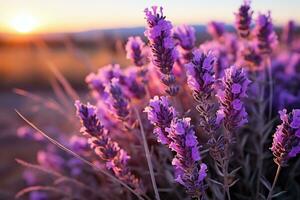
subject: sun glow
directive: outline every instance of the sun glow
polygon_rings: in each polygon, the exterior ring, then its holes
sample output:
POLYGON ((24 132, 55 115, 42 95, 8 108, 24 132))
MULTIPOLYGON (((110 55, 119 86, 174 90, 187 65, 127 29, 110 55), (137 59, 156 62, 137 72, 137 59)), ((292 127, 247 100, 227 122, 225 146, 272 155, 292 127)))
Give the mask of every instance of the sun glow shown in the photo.
POLYGON ((29 33, 33 31, 37 26, 37 20, 32 16, 28 14, 20 14, 16 16, 11 20, 10 25, 14 30, 20 33, 29 33))

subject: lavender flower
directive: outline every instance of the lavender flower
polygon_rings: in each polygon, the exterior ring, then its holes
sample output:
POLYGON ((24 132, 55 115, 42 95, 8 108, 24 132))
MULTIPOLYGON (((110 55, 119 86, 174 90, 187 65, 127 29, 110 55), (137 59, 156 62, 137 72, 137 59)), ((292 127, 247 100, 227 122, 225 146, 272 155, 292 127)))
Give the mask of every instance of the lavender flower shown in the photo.
POLYGON ((81 121, 82 125, 81 133, 88 136, 88 142, 97 155, 106 162, 106 167, 112 171, 114 175, 128 184, 134 188, 139 191, 141 190, 141 185, 140 181, 136 176, 132 174, 128 167, 128 161, 130 157, 125 150, 121 149, 118 144, 112 140, 109 136, 108 130, 103 127, 96 114, 96 108, 89 104, 86 105, 82 104, 77 100, 75 104, 77 110, 77 114, 81 121))
POLYGON ((148 118, 151 124, 155 126, 153 133, 157 136, 158 143, 159 142, 163 144, 168 144, 170 143, 170 139, 168 137, 168 133, 164 130, 169 127, 170 127, 171 122, 176 115, 177 115, 174 107, 170 105, 170 103, 167 97, 162 96, 162 97, 155 96, 154 98, 150 100, 149 104, 150 105, 145 108, 144 112, 148 113, 148 118))
POLYGON ((193 49, 195 44, 196 39, 195 34, 195 30, 192 26, 186 25, 180 25, 182 26, 178 26, 174 28, 173 29, 173 38, 177 41, 181 48, 182 48, 185 50, 189 51, 193 49))
POLYGON ((235 25, 239 35, 240 35, 241 38, 248 38, 250 34, 250 28, 252 17, 253 11, 251 11, 250 4, 250 2, 246 0, 245 0, 243 4, 240 7, 237 13, 235 13, 236 19, 235 25))
POLYGON ((286 109, 281 110, 283 111, 279 111, 280 117, 282 124, 278 126, 276 131, 273 136, 273 141, 271 149, 275 157, 274 159, 275 163, 279 165, 280 166, 286 166, 289 159, 293 157, 296 157, 300 152, 300 109, 294 109, 291 113, 287 113, 286 109))
POLYGON ((214 92, 214 86, 215 80, 214 73, 214 69, 213 69, 216 58, 210 50, 206 53, 199 49, 193 50, 193 56, 190 63, 186 64, 187 82, 189 88, 193 91, 193 95, 198 104, 196 107, 200 115, 200 126, 210 135, 217 127, 215 125, 216 115, 215 117, 216 106, 211 100, 210 98, 214 92))
POLYGON ((121 69, 120 71, 120 66, 117 64, 112 64, 114 65, 109 65, 101 67, 95 75, 95 73, 91 73, 87 76, 85 80, 88 84, 90 89, 94 92, 95 96, 99 99, 100 97, 103 101, 104 100, 108 97, 108 95, 105 91, 105 84, 109 83, 113 78, 121 78, 122 76, 121 69))
POLYGON ((243 69, 238 69, 234 66, 232 66, 225 70, 225 76, 223 79, 223 88, 218 92, 217 96, 220 104, 220 108, 217 113, 217 121, 218 125, 221 121, 224 121, 224 125, 226 129, 230 131, 234 130, 234 128, 242 126, 248 122, 247 115, 243 101, 243 97, 247 97, 246 91, 248 86, 250 82, 245 73, 243 69))
POLYGON ((108 97, 106 101, 107 103, 110 107, 114 115, 119 119, 123 121, 125 121, 127 118, 129 114, 129 108, 128 101, 129 101, 128 97, 124 94, 119 82, 119 79, 115 78, 113 78, 110 83, 107 84, 105 90, 108 94, 108 97))
POLYGON ((262 57, 257 51, 254 44, 249 42, 246 44, 240 47, 239 51, 238 52, 238 58, 236 64, 244 67, 248 69, 246 70, 252 71, 256 71, 262 68, 260 66, 262 62, 262 57))
POLYGON ((209 97, 213 89, 213 85, 215 81, 214 74, 213 66, 216 59, 211 50, 206 53, 199 49, 197 49, 193 51, 193 56, 190 63, 189 62, 186 66, 187 79, 188 77, 187 83, 191 90, 195 92, 198 95, 203 95, 207 97, 209 97))
POLYGON ((284 28, 283 33, 283 41, 288 45, 292 44, 292 43, 294 39, 296 26, 294 21, 292 20, 288 21, 288 22, 284 28))
POLYGON ((177 58, 177 53, 173 39, 171 36, 172 25, 170 21, 165 20, 165 16, 163 14, 163 9, 164 8, 160 7, 160 13, 157 12, 157 7, 153 6, 151 12, 147 7, 145 10, 146 18, 148 25, 147 29, 145 32, 145 36, 148 37, 152 51, 153 60, 152 61, 155 66, 158 67, 163 76, 162 82, 169 88, 166 91, 169 95, 174 96, 178 93, 179 89, 175 84, 176 81, 172 71, 174 63, 177 58))
POLYGON ((260 14, 257 19, 254 31, 254 34, 256 38, 256 42, 257 46, 258 49, 261 54, 269 54, 271 53, 273 48, 276 46, 277 42, 277 36, 274 30, 270 14, 269 12, 268 15, 260 14))
MULTIPOLYGON (((176 43, 177 46, 178 44, 179 58, 179 64, 181 63, 185 64, 189 62, 192 56, 192 49, 194 48, 196 39, 195 34, 195 29, 191 26, 186 25, 183 25, 173 28, 172 33, 174 39, 176 43)), ((175 66, 175 71, 176 69, 176 64, 175 66)), ((181 71, 180 74, 182 73, 181 71)))
POLYGON ((135 37, 129 37, 125 48, 127 53, 126 56, 128 59, 132 60, 135 65, 139 67, 143 66, 146 62, 147 58, 147 53, 146 49, 145 44, 138 35, 135 37))
POLYGON ((220 22, 213 21, 208 24, 207 29, 208 32, 212 37, 216 39, 220 39, 224 34, 225 32, 224 23, 220 22))
POLYGON ((170 128, 165 128, 171 141, 169 145, 170 149, 176 153, 176 155, 172 162, 172 164, 175 168, 176 179, 175 180, 186 188, 188 194, 194 197, 198 198, 202 196, 204 192, 205 188, 204 180, 206 176, 207 166, 203 163, 200 164, 201 157, 200 156, 198 142, 193 127, 190 123, 191 118, 186 118, 180 119, 174 118, 171 123, 170 128))
POLYGON ((137 74, 136 68, 129 68, 128 70, 127 68, 126 74, 124 77, 124 81, 129 95, 134 98, 141 99, 146 95, 146 91, 144 86, 142 85, 138 79, 137 74))

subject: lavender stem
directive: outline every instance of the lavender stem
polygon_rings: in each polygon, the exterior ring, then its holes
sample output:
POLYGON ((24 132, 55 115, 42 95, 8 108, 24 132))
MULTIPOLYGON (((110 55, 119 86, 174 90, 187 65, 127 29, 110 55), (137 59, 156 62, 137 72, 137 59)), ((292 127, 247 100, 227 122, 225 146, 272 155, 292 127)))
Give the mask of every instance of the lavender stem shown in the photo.
POLYGON ((271 63, 270 56, 266 56, 268 57, 265 57, 265 63, 268 71, 269 83, 269 90, 270 88, 269 95, 269 107, 268 120, 270 120, 272 116, 273 99, 273 79, 272 74, 271 63))
POLYGON ((137 110, 135 109, 134 109, 136 113, 138 121, 139 121, 141 134, 142 136, 144 147, 145 152, 148 166, 150 174, 151 180, 155 194, 156 199, 159 200, 160 200, 160 198, 156 182, 154 174, 153 165, 152 163, 149 149, 145 134, 143 125, 139 114, 137 110))
POLYGON ((275 177, 273 181, 273 183, 270 191, 269 192, 267 199, 267 200, 271 200, 272 198, 272 193, 276 183, 278 179, 280 173, 281 167, 280 165, 277 165, 277 169, 275 177))

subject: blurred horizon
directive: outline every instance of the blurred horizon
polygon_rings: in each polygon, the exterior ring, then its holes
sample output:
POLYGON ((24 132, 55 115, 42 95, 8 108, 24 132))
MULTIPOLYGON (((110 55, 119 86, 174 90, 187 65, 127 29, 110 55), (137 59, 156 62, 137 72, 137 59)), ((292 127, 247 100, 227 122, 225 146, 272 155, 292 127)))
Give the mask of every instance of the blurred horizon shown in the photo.
MULTIPOLYGON (((78 1, 71 2, 54 0, 53 1, 35 0, 27 1, 15 0, 0 0, 1 5, 0 10, 0 34, 39 34, 63 32, 76 32, 87 31, 97 29, 109 29, 131 27, 140 27, 145 25, 144 14, 143 12, 144 8, 154 5, 164 6, 164 12, 168 19, 176 25, 183 23, 197 25, 204 25, 213 20, 222 21, 231 25, 234 21, 234 14, 243 0, 229 0, 225 2, 221 2, 217 0, 210 0, 209 2, 202 0, 190 0, 190 2, 175 0, 166 6, 167 2, 159 0, 149 2, 136 0, 122 1, 115 0, 107 1, 98 0, 78 1)), ((269 9, 272 13, 272 17, 275 25, 282 25, 290 19, 300 22, 300 13, 296 11, 300 6, 300 1, 294 0, 290 0, 285 3, 279 0, 253 0, 251 4, 254 11, 255 9, 254 18, 258 12, 266 13, 269 9)))

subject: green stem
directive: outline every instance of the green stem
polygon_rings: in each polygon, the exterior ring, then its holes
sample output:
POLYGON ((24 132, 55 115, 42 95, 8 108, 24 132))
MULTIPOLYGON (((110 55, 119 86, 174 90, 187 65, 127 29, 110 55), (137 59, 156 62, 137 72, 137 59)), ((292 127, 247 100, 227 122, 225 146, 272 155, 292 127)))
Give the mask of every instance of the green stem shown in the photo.
POLYGON ((269 112, 268 119, 270 120, 272 116, 273 99, 273 78, 272 76, 271 61, 269 56, 265 58, 265 64, 268 71, 269 83, 269 112))
POLYGON ((148 166, 150 173, 151 180, 152 184, 155 194, 156 200, 160 200, 160 198, 156 182, 154 173, 153 166, 151 159, 151 157, 148 145, 145 134, 143 125, 139 114, 137 110, 135 109, 134 109, 136 113, 140 126, 141 133, 144 146, 144 148, 146 156, 148 166))
MULTIPOLYGON (((230 137, 228 132, 226 129, 224 134, 225 143, 225 147, 224 151, 225 155, 223 166, 224 182, 224 189, 228 200, 231 200, 229 186, 228 179, 228 175, 229 159, 229 137, 230 137)), ((224 196, 225 198, 225 195, 224 196)))
POLYGON ((282 166, 278 165, 277 168, 276 174, 272 185, 271 190, 270 190, 268 195, 267 200, 271 200, 272 198, 272 193, 276 183, 278 179, 280 173, 281 167, 282 166))

